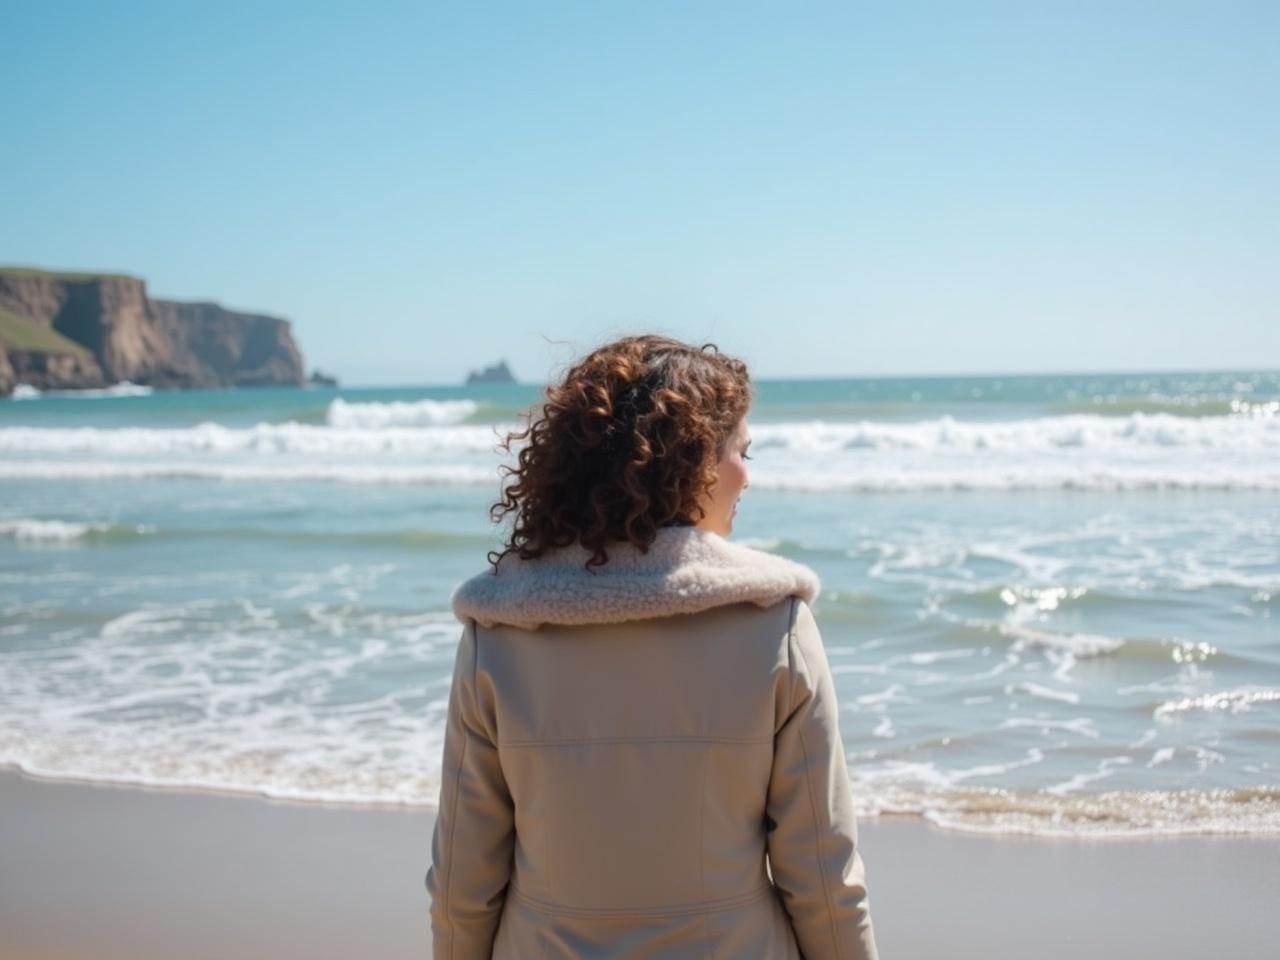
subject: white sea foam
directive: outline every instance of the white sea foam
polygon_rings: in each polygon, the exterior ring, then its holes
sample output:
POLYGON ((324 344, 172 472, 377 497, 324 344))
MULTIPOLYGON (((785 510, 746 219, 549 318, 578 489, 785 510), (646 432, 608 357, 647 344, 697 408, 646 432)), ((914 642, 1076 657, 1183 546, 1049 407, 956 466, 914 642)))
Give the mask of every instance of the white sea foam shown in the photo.
MULTIPOLYGON (((249 482, 105 485, 12 483, 0 548, 13 555, 0 576, 0 756, 43 775, 240 791, 324 802, 434 804, 456 622, 443 613, 445 578, 461 575, 478 540, 406 557, 417 530, 473 530, 468 497, 411 490, 352 493, 270 481, 315 479, 362 484, 496 484, 503 461, 493 406, 325 403, 312 396, 305 423, 277 422, 300 408, 284 395, 252 420, 175 426, 191 398, 140 405, 147 427, 104 428, 124 418, 79 407, 64 421, 97 426, 56 429, 48 411, 27 411, 32 429, 0 428, 0 476, 198 477, 249 482), (172 531, 151 549, 123 528, 94 526, 122 511, 172 531)), ((1213 694, 1280 688, 1262 632, 1280 594, 1274 546, 1280 529, 1263 496, 875 498, 761 496, 752 545, 828 566, 833 587, 818 614, 828 640, 860 811, 902 811, 952 829, 1089 837, 1214 832, 1280 836, 1280 791, 1274 790, 1277 702, 1213 694)), ((1250 408, 1245 426, 1206 416, 1157 438, 1152 417, 1076 418, 1087 430, 1072 439, 1067 417, 1002 423, 888 422, 858 436, 859 425, 768 422, 786 408, 770 407, 754 426, 753 488, 832 490, 1106 489, 1131 485, 1266 489, 1280 470, 1272 442, 1276 412, 1250 408)))
POLYGON ((1175 755, 1175 748, 1169 747, 1165 747, 1154 751, 1152 757, 1146 766, 1152 768, 1168 761, 1175 755))
POLYGON ((277 482, 326 481, 351 484, 382 485, 486 485, 495 483, 500 476, 494 468, 460 465, 429 466, 347 465, 292 463, 219 464, 138 462, 71 463, 51 461, 0 462, 0 479, 116 480, 121 479, 177 478, 254 482, 258 481, 277 482))
POLYGON ((949 415, 908 423, 859 421, 852 423, 821 421, 755 424, 752 429, 753 448, 782 448, 792 453, 828 454, 844 450, 901 450, 973 452, 991 453, 1005 451, 1157 448, 1247 448, 1260 450, 1280 447, 1280 416, 1258 417, 1225 416, 1200 418, 1137 412, 1120 418, 1087 414, 1043 417, 1008 421, 958 421, 949 415))
POLYGON ((209 421, 188 428, 14 427, 0 428, 0 453, 10 455, 85 455, 97 457, 190 456, 248 455, 264 459, 285 455, 320 455, 334 457, 382 455, 438 456, 461 453, 493 453, 498 439, 492 426, 457 426, 446 428, 412 428, 393 425, 379 430, 356 427, 329 427, 295 422, 259 423, 247 428, 230 427, 209 421))
POLYGON ((1196 711, 1211 712, 1217 711, 1235 713, 1250 711, 1255 705, 1280 701, 1280 690, 1270 689, 1255 690, 1249 689, 1238 689, 1167 701, 1157 706, 1153 712, 1155 719, 1167 719, 1174 715, 1196 711))
MULTIPOLYGON (((393 566, 338 565, 267 594, 233 603, 198 599, 178 605, 153 604, 120 613, 78 641, 0 654, 0 760, 42 776, 230 791, 321 802, 434 806, 439 795, 438 763, 448 691, 448 667, 456 647, 458 625, 445 613, 392 614, 360 610, 357 599, 393 566), (391 688, 369 682, 393 674, 401 679, 391 688), (301 598, 304 623, 291 613, 301 598)), ((1095 768, 1039 790, 972 786, 977 779, 1005 783, 1012 774, 1040 769, 1055 773, 1048 742, 1010 757, 946 766, 943 759, 852 764, 859 814, 907 813, 955 830, 1075 837, 1232 833, 1256 836, 1280 836, 1280 790, 1084 792, 1084 788, 1134 764, 1125 757, 1106 757, 1095 768)), ((888 713, 897 704, 916 704, 906 683, 895 682, 844 701, 879 718, 863 735, 888 748, 905 738, 888 713)), ((1070 732, 1095 743, 1101 738, 1093 718, 1007 717, 998 728, 1070 732)), ((1142 752, 1143 769, 1171 764, 1175 753, 1166 747, 1142 752)), ((1187 750, 1203 769, 1221 761, 1222 754, 1197 744, 1187 750)))
POLYGON ((1058 631, 1042 628, 1044 619, 1096 591, 1111 600, 1159 589, 1196 590, 1218 586, 1251 589, 1254 602, 1267 602, 1280 591, 1272 544, 1280 534, 1280 526, 1226 509, 1187 511, 1179 520, 1140 518, 1126 510, 1112 509, 1065 528, 1030 529, 1021 521, 983 529, 980 541, 964 525, 937 525, 896 532, 893 538, 863 537, 847 555, 867 562, 871 579, 913 584, 926 591, 919 616, 932 616, 985 629, 996 629, 993 620, 959 617, 942 602, 947 595, 983 596, 993 589, 1010 609, 1002 619, 1004 633, 1021 637, 1024 646, 1038 646, 1082 658, 1109 653, 1122 647, 1124 639, 1103 634, 1058 631), (1186 543, 1196 543, 1195 551, 1183 548, 1186 543))
POLYGON ((752 484, 760 489, 816 493, 903 493, 969 491, 1071 490, 1112 492, 1176 490, 1250 490, 1269 491, 1280 490, 1280 469, 1255 459, 1252 463, 1179 462, 1152 466, 1105 463, 1038 464, 1026 463, 1002 467, 998 464, 950 465, 941 460, 892 466, 886 462, 825 469, 817 465, 805 471, 760 467, 752 475, 752 484))
POLYGON ((1055 720, 1047 718, 1013 717, 1007 717, 1001 722, 1000 729, 1025 728, 1040 729, 1043 733, 1052 730, 1062 730, 1081 735, 1093 739, 1099 739, 1101 735, 1092 717, 1080 717, 1067 720, 1055 720))
POLYGON ((1017 648, 1040 647, 1069 654, 1076 658, 1096 657, 1117 651, 1124 645, 1123 639, 1097 634, 1069 632, 1059 632, 1037 629, 1014 623, 1001 622, 998 627, 999 632, 1015 639, 1017 648))
POLYGON ((978 651, 973 648, 955 650, 937 650, 916 652, 905 655, 906 662, 915 665, 931 665, 946 660, 961 659, 974 656, 978 651))
MULTIPOLYGON (((759 489, 847 492, 872 491, 1087 489, 1280 489, 1280 458, 1263 454, 1280 448, 1280 418, 1219 417, 1184 418, 1135 414, 1117 418, 1087 415, 1004 422, 959 423, 948 417, 916 423, 761 423, 752 429, 759 455, 752 482, 759 489)), ((508 462, 498 443, 516 424, 465 424, 479 409, 472 399, 353 404, 337 397, 329 405, 326 425, 291 422, 232 427, 210 422, 182 428, 0 427, 0 477, 191 476, 230 479, 325 479, 358 482, 457 482, 463 467, 471 483, 491 483, 499 463, 508 462)), ((994 542, 974 546, 975 553, 1019 563, 1051 561, 1010 552, 1010 546, 994 542)))
POLYGON ((860 695, 854 698, 853 702, 860 709, 864 708, 871 711, 882 711, 887 704, 895 702, 913 702, 913 698, 907 697, 903 695, 904 684, 895 683, 882 690, 872 693, 860 695))
MULTIPOLYGON (((954 769, 936 760, 856 759, 850 765, 855 803, 860 818, 886 814, 919 816, 943 828, 967 832, 1089 839, 1191 835, 1226 835, 1280 837, 1280 786, 1196 789, 1122 789, 1090 792, 1083 788, 1132 768, 1137 760, 1125 754, 1100 757, 1092 768, 1044 788, 1008 787, 1010 771, 1041 769, 1059 770, 1044 748, 1028 747, 1021 756, 954 769), (969 781, 987 777, 1006 782, 996 786, 975 786, 969 781)), ((1101 737, 1090 717, 1064 721, 1009 717, 1001 728, 1036 727, 1067 730, 1097 741, 1101 737)), ((1149 767, 1169 763, 1175 751, 1167 747, 1154 752, 1149 767)))
MULTIPOLYGON (((0 479, 76 479, 193 478, 238 481, 325 481, 368 484, 449 484, 490 485, 500 476, 497 463, 481 467, 463 463, 410 467, 395 463, 272 462, 232 463, 212 461, 130 460, 85 461, 36 459, 0 461, 0 479)), ((1213 478, 1184 473, 1178 476, 1154 474, 1117 483, 1099 474, 1063 474, 1043 482, 1045 478, 969 474, 965 477, 935 475, 910 477, 887 471, 857 478, 753 476, 752 485, 761 490, 802 490, 812 492, 849 493, 1054 489, 1067 490, 1280 490, 1280 475, 1253 476, 1243 473, 1213 478)), ((343 451, 342 457, 358 459, 358 455, 343 451)), ((1264 585, 1271 587, 1276 582, 1268 578, 1264 585)), ((376 445, 377 432, 369 435, 376 445)))
POLYGON ((57 520, 44 520, 29 518, 0 520, 0 537, 11 537, 20 542, 50 541, 55 542, 65 542, 80 539, 94 532, 103 532, 112 528, 110 523, 82 523, 57 520))
POLYGON ((1091 783, 1111 777, 1115 772, 1115 768, 1128 765, 1133 763, 1133 758, 1125 755, 1102 758, 1096 770, 1075 775, 1067 780, 1045 788, 1043 792, 1053 795, 1062 795, 1076 791, 1091 783))
POLYGON ((122 381, 102 389, 67 391, 65 395, 83 397, 101 397, 106 398, 115 397, 144 396, 152 394, 154 390, 152 386, 138 384, 128 381, 122 381))
POLYGON ((403 401, 352 403, 339 397, 332 400, 327 410, 326 420, 329 425, 335 428, 376 430, 391 427, 425 427, 457 424, 474 415, 480 407, 476 402, 468 399, 403 401))
POLYGON ((27 384, 18 384, 11 395, 11 399, 35 399, 40 397, 81 399, 86 398, 108 398, 151 395, 154 391, 154 387, 137 384, 130 381, 122 381, 104 388, 68 389, 56 389, 42 390, 27 384))
POLYGON ((108 522, 89 522, 21 517, 0 519, 0 537, 11 537, 19 543, 70 543, 113 531, 142 535, 156 532, 156 526, 151 524, 119 524, 108 522))
MULTIPOLYGON (((213 600, 141 607, 109 619, 92 635, 0 652, 0 760, 39 775, 128 783, 200 787, 324 801, 433 804, 439 780, 437 768, 452 659, 460 628, 452 616, 438 612, 397 614, 359 610, 352 601, 306 603, 301 623, 292 604, 282 611, 246 598, 232 606, 213 600), (401 679, 394 688, 378 691, 377 681, 392 673, 401 679)), ((351 588, 357 597, 391 567, 338 566, 325 573, 324 598, 351 588)))
POLYGON ((1036 697, 1074 704, 1079 702, 1080 698, 1079 694, 1073 691, 1065 691, 1047 687, 1033 682, 1023 682, 1005 686, 1006 695, 1019 691, 1023 691, 1036 697))
POLYGON ((918 787, 874 784, 855 791, 859 816, 872 816, 883 813, 915 814, 941 828, 971 833, 1097 840, 1173 836, 1218 836, 1280 837, 1280 788, 1255 788, 1203 790, 1117 790, 1086 793, 974 788, 922 789, 918 787))
POLYGON ((1134 749, 1144 746, 1158 737, 1158 729, 1153 727, 1148 727, 1137 740, 1132 741, 1128 743, 1129 748, 1134 749))

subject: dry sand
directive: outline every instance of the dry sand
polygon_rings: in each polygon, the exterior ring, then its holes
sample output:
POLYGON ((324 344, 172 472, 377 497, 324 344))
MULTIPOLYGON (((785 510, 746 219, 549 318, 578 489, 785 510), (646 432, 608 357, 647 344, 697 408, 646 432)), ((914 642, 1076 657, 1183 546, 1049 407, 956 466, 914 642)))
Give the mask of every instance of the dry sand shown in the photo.
MULTIPOLYGON (((320 806, 229 795, 35 780, 9 768, 0 770, 0 960, 23 958, 163 960, 218 958, 392 960, 430 957, 428 902, 423 882, 429 861, 432 813, 420 810, 320 806)), ((1274 958, 1280 955, 1280 841, 1230 838, 1076 841, 971 836, 942 831, 915 819, 863 820, 859 826, 882 960, 1113 958, 1274 958)))

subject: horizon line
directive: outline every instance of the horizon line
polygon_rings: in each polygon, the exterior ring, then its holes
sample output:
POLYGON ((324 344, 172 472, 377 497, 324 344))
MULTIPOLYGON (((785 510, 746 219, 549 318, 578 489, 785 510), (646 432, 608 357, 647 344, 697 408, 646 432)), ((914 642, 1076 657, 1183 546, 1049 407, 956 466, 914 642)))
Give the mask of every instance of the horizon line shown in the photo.
MULTIPOLYGON (((921 373, 810 375, 779 375, 752 377, 752 383, 789 382, 832 382, 850 380, 905 380, 970 379, 1003 377, 1020 378, 1047 376, 1116 376, 1163 375, 1188 373, 1221 374, 1230 373, 1253 374, 1280 373, 1280 366, 1268 367, 1197 367, 1149 369, 1005 371, 953 373, 921 373)), ((494 384, 468 384, 464 382, 407 382, 387 383, 366 381, 342 383, 340 374, 331 374, 340 380, 339 386, 331 389, 354 388, 415 389, 438 388, 463 388, 473 386, 503 386, 544 387, 550 385, 550 381, 518 381, 494 384)), ((329 368, 320 367, 327 373, 329 368)))

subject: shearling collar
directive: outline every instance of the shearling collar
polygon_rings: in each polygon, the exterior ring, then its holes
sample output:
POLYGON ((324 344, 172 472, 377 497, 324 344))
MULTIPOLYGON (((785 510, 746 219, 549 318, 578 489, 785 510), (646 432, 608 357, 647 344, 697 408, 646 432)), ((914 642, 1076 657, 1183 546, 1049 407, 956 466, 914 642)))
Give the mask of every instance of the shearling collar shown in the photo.
POLYGON ((646 554, 627 542, 609 544, 607 562, 588 571, 583 567, 590 553, 580 545, 557 548, 531 560, 522 560, 513 553, 503 557, 496 572, 490 569, 462 583, 451 595, 452 609, 459 620, 473 619, 486 628, 499 623, 532 629, 543 623, 563 625, 633 621, 681 613, 692 613, 731 603, 750 602, 765 607, 795 593, 811 604, 820 591, 820 580, 811 568, 792 560, 729 541, 715 533, 690 526, 661 527, 646 554))

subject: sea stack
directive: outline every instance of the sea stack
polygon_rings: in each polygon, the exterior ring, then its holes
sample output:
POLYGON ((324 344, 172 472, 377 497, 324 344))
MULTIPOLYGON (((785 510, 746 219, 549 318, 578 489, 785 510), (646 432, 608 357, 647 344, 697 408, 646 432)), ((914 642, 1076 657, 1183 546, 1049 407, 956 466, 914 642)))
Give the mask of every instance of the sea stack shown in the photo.
POLYGON ((517 383, 516 379, 504 359, 496 364, 486 367, 479 371, 472 371, 467 375, 466 385, 479 384, 502 383, 517 383))

